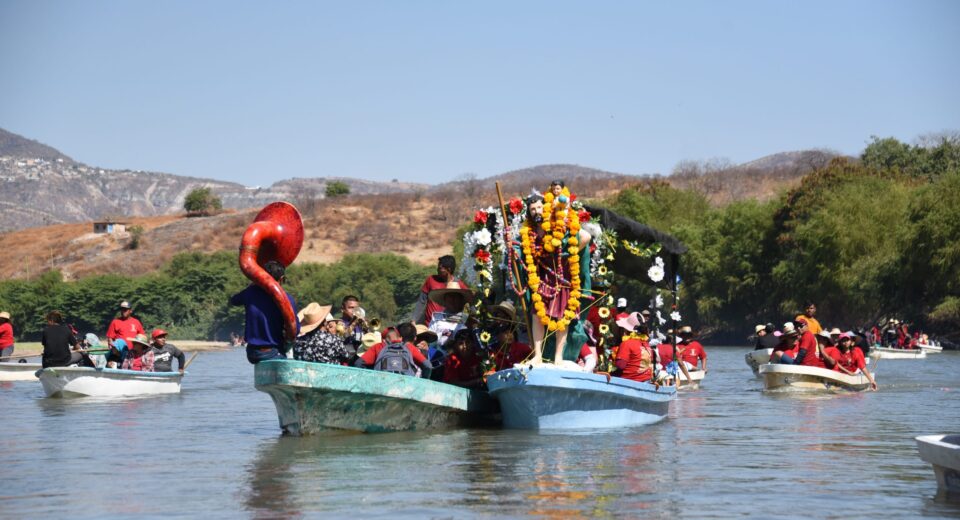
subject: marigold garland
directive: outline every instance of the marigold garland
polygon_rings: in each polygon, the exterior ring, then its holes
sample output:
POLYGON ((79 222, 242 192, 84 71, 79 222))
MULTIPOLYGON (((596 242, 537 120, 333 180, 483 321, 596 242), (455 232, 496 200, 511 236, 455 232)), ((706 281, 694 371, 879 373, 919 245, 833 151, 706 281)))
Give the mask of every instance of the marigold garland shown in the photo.
POLYGON ((561 257, 566 256, 570 279, 570 294, 565 311, 560 319, 555 320, 547 315, 545 303, 538 291, 541 281, 537 274, 536 264, 541 255, 540 248, 536 247, 537 243, 536 231, 526 222, 522 225, 520 235, 524 261, 528 275, 527 284, 531 291, 531 298, 534 304, 534 309, 541 323, 550 331, 565 330, 578 315, 580 307, 580 273, 579 240, 580 220, 578 214, 569 210, 569 201, 573 200, 568 188, 563 188, 561 195, 555 199, 553 193, 548 192, 544 196, 543 221, 541 226, 545 233, 541 246, 543 251, 552 253, 560 249, 561 257), (562 250, 566 245, 566 255, 562 250))

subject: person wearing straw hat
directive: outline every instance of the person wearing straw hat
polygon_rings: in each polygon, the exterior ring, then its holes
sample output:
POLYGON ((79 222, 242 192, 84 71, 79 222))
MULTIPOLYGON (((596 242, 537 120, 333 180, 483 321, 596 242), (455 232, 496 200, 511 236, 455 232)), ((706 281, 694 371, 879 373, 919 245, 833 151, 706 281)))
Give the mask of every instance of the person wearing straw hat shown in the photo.
POLYGON ((14 343, 14 332, 12 326, 10 313, 6 311, 2 311, 0 314, 0 362, 4 362, 7 361, 9 356, 13 355, 15 346, 14 343))
POLYGON ((341 338, 336 333, 335 327, 338 321, 331 313, 332 305, 321 305, 316 302, 311 302, 297 314, 301 324, 300 333, 293 345, 293 357, 297 360, 321 363, 343 364, 349 359, 350 355, 341 338), (333 328, 333 334, 329 330, 333 328))
POLYGON ((785 323, 782 328, 779 342, 772 352, 769 361, 773 363, 794 364, 797 355, 799 334, 793 321, 785 323))
POLYGON ((125 300, 119 303, 120 314, 119 317, 112 320, 107 330, 106 335, 109 344, 119 338, 124 338, 135 337, 139 335, 145 335, 145 330, 141 322, 132 315, 133 311, 131 304, 125 300))
POLYGON ((460 289, 468 289, 467 285, 455 276, 456 266, 456 259, 451 255, 444 255, 438 259, 437 273, 427 277, 422 286, 418 300, 415 305, 410 321, 416 324, 424 324, 429 326, 433 320, 433 315, 438 312, 444 312, 443 303, 430 300, 429 295, 434 290, 446 288, 455 282, 460 289))
POLYGON ((155 357, 152 348, 148 342, 145 335, 141 335, 133 338, 127 338, 126 341, 131 347, 129 353, 123 361, 122 368, 128 370, 150 372, 154 371, 154 361, 155 357))
POLYGON ((428 295, 431 301, 442 305, 444 311, 435 313, 428 328, 438 334, 438 344, 442 347, 454 333, 465 327, 466 317, 463 311, 466 304, 472 302, 474 298, 472 291, 463 288, 455 281, 450 281, 445 288, 432 290, 428 295))
POLYGON ((172 362, 174 358, 177 360, 179 372, 183 374, 185 365, 185 354, 175 346, 167 342, 167 332, 159 328, 153 330, 151 334, 154 357, 154 370, 158 372, 172 372, 172 362))

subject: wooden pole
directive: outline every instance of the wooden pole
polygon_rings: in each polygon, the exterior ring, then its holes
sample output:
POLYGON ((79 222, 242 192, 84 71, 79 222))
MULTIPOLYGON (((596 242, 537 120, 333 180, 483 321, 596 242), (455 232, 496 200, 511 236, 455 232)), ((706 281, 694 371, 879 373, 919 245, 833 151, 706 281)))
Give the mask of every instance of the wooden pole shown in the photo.
POLYGON ((185 370, 194 360, 199 354, 199 352, 194 352, 192 356, 190 357, 182 368, 185 370))
MULTIPOLYGON (((504 237, 504 243, 507 249, 504 254, 514 255, 514 251, 513 247, 510 243, 510 237, 508 233, 508 219, 501 190, 500 183, 495 183, 502 219, 503 217, 504 237)), ((525 324, 531 340, 533 336, 532 317, 528 310, 525 298, 521 295, 518 295, 522 306, 525 318, 525 324)), ((517 261, 523 261, 523 258, 510 262, 512 268, 510 274, 513 279, 513 285, 519 285, 521 282, 517 265, 517 261)))

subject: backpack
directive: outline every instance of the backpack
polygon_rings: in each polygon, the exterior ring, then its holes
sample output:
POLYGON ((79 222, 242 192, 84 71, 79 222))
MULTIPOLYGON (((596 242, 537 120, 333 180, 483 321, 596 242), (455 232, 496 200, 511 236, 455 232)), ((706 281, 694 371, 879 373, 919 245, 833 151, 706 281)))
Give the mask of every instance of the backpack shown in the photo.
POLYGON ((398 374, 414 376, 416 373, 416 369, 412 354, 404 343, 391 343, 384 346, 378 355, 374 363, 374 369, 398 374))

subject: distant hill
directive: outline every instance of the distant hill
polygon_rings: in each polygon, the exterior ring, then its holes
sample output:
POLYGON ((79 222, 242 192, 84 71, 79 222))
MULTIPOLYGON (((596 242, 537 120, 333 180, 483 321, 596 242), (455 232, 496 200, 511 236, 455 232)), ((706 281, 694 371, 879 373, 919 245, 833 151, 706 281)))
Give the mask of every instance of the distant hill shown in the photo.
POLYGON ((38 142, 10 132, 0 128, 0 156, 5 156, 21 158, 40 159, 48 161, 55 161, 60 160, 64 162, 74 162, 71 158, 51 147, 38 142))

